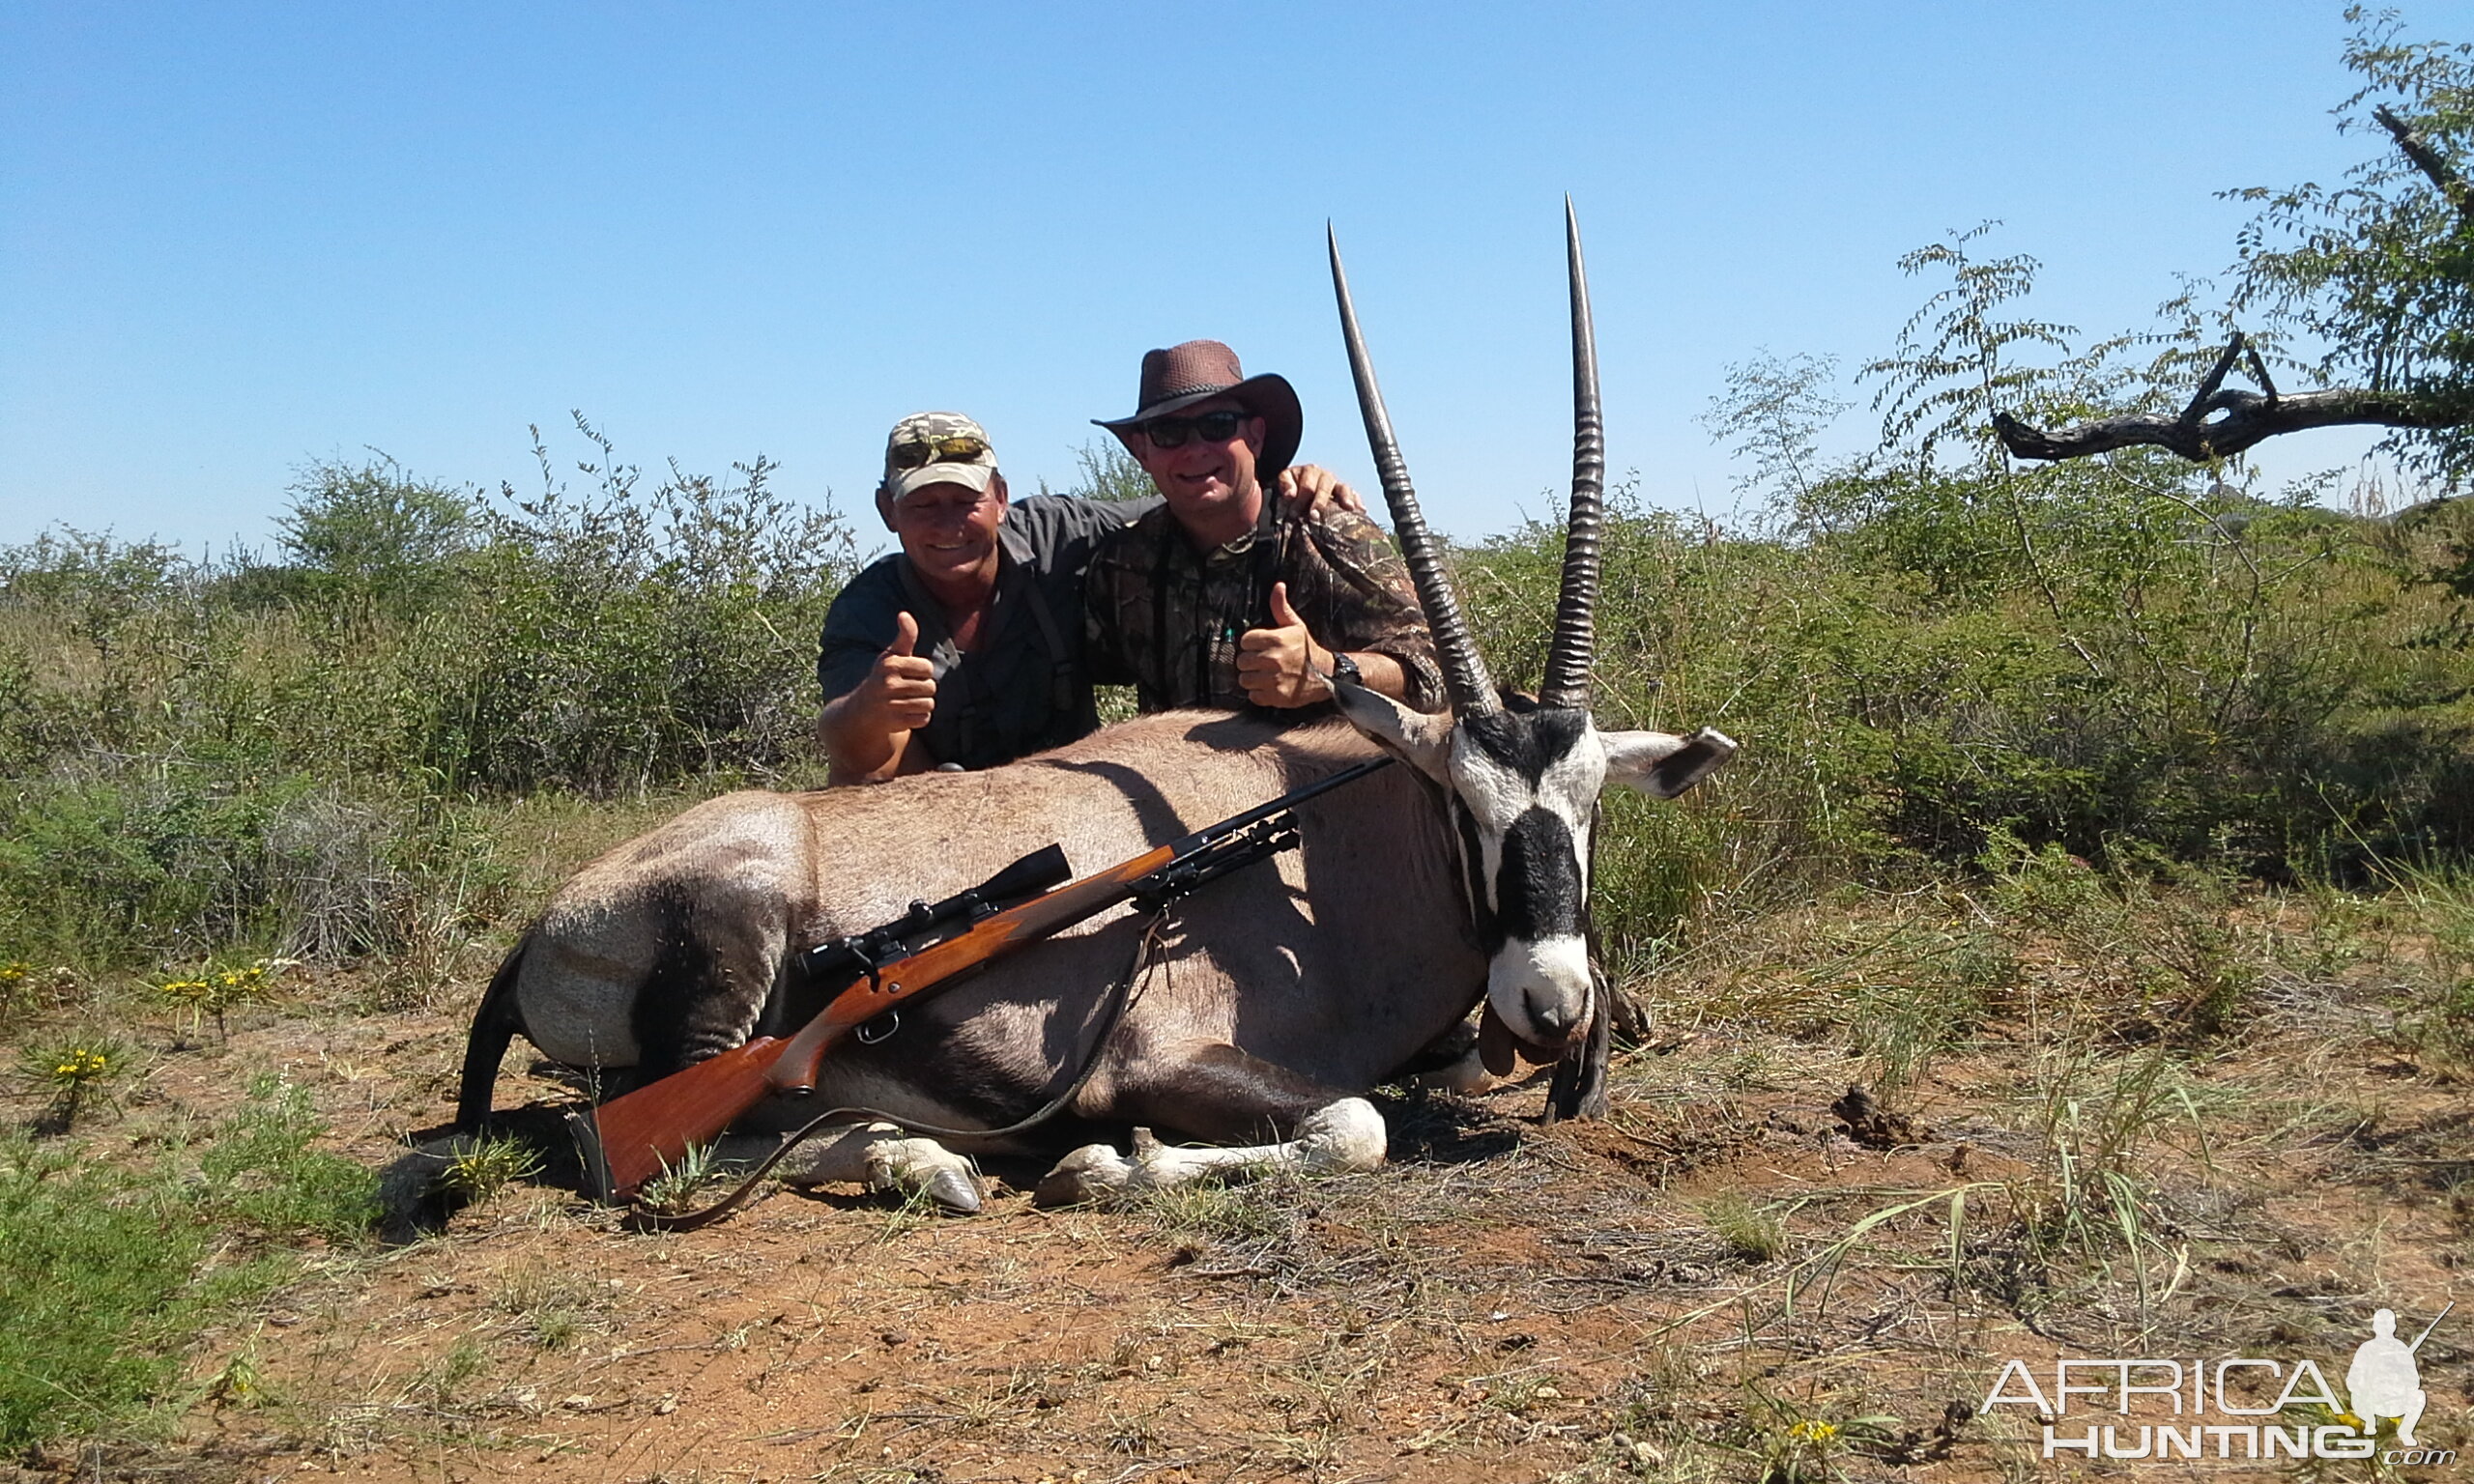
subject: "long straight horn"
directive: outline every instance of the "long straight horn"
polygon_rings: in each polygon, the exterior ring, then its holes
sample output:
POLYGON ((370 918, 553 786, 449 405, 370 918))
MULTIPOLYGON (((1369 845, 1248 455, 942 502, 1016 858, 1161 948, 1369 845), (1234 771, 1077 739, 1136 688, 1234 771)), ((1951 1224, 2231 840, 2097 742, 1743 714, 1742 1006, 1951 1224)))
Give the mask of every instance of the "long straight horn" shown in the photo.
POLYGON ((1574 448, 1570 506, 1561 585, 1553 634, 1539 700, 1545 706, 1587 707, 1594 649, 1594 605, 1599 582, 1601 505, 1604 461, 1598 381, 1592 319, 1576 216, 1568 196, 1567 214, 1574 394, 1574 448))
POLYGON ((1396 538, 1425 615, 1453 710, 1460 715, 1491 714, 1502 707, 1486 667, 1476 646, 1417 500, 1363 343, 1334 234, 1327 225, 1332 271, 1343 334, 1374 464, 1395 526, 1396 538))

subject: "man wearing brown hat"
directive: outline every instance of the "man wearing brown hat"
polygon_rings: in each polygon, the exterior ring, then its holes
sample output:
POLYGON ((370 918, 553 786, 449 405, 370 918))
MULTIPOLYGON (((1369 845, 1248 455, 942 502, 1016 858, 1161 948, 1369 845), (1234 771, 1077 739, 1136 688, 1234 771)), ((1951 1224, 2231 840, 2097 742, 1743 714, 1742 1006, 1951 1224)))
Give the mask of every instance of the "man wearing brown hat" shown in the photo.
POLYGON ((1105 540, 1092 559, 1083 596, 1089 624, 1084 659, 1097 681, 1135 685, 1142 711, 1193 706, 1298 708, 1325 701, 1336 652, 1351 657, 1366 684, 1422 709, 1440 708, 1444 693, 1429 636, 1403 563, 1364 514, 1333 507, 1298 514, 1264 497, 1298 448, 1303 414, 1293 388, 1278 374, 1246 377, 1234 352, 1221 342, 1201 340, 1145 354, 1135 414, 1097 422, 1118 436, 1166 501, 1105 540))
MULTIPOLYGON (((1106 502, 1044 495, 1012 501, 982 426, 958 413, 921 413, 898 421, 889 437, 877 508, 901 548, 856 575, 830 607, 820 639, 818 675, 825 703, 817 730, 834 783, 856 783, 938 767, 982 768, 1074 740, 1097 728, 1091 680, 1084 666, 1084 572, 1099 542, 1159 501, 1106 502)), ((1355 495, 1323 471, 1306 467, 1282 490, 1303 508, 1335 501, 1356 510, 1355 495)))

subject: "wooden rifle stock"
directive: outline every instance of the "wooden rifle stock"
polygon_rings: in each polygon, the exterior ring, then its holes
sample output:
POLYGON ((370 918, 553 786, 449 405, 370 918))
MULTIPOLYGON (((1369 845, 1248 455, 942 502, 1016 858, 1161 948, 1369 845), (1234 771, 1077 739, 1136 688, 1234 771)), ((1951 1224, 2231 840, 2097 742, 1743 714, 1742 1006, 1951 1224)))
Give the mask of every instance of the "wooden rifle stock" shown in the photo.
MULTIPOLYGON (((1389 756, 1360 762, 1285 795, 1017 904, 983 916, 963 931, 874 966, 791 1038, 759 1038, 570 1118, 590 1184, 603 1202, 632 1200, 644 1184, 685 1157, 690 1146, 709 1143, 770 1094, 813 1094, 822 1057, 858 1027, 991 961, 1055 934, 1129 899, 1170 899, 1295 842, 1283 815, 1297 804, 1388 765, 1389 756)), ((987 892, 1031 862, 1028 856, 975 892, 987 892)), ((1051 876, 1064 874, 1060 851, 1051 876)))

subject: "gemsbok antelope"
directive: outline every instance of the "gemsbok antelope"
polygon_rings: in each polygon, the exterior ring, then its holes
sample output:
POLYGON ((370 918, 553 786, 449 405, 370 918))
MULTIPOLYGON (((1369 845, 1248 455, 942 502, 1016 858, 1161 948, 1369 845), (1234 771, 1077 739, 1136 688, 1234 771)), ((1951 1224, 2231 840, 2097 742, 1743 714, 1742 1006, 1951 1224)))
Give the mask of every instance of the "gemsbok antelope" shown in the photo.
POLYGON ((806 1184, 853 1179, 973 1211, 981 1198, 966 1152, 1136 1133, 1131 1155, 1098 1141, 1074 1150, 1040 1185, 1043 1201, 1085 1200, 1243 1166, 1363 1169, 1382 1162, 1387 1131, 1366 1096, 1484 1005, 1479 1046, 1491 1070, 1577 1055, 1598 1013, 1588 952, 1591 843, 1599 791, 1610 781, 1671 798, 1724 763, 1737 745, 1717 732, 1599 731, 1589 711, 1603 462, 1595 351, 1577 228, 1567 209, 1576 417, 1573 478, 1559 605, 1543 683, 1535 702, 1497 694, 1420 511, 1366 354, 1334 240, 1331 262, 1344 337, 1382 490, 1437 644, 1452 709, 1427 716, 1335 675, 1340 719, 1294 728, 1256 714, 1168 712, 1111 727, 1066 748, 980 773, 922 775, 876 787, 717 797, 591 863, 561 889, 498 971, 472 1028, 458 1115, 468 1128, 487 1117, 498 1066, 515 1030, 559 1063, 651 1077, 731 1047, 767 1024, 799 1024, 821 1001, 792 969, 799 951, 967 887, 1026 851, 1056 841, 1084 870, 1114 862, 1386 750, 1408 761, 1318 798, 1299 811, 1300 847, 1187 899, 1162 923, 1120 909, 1030 950, 906 1013, 895 1033, 828 1057, 811 1103, 880 1113, 811 1145, 791 1175, 806 1184), (1046 1127, 999 1140, 964 1131, 1000 1129, 1053 1099, 1084 1077, 1046 1127), (1174 1148, 1141 1131, 1154 1127, 1222 1147, 1174 1148), (1112 989, 1143 963, 1130 1000, 1112 989))

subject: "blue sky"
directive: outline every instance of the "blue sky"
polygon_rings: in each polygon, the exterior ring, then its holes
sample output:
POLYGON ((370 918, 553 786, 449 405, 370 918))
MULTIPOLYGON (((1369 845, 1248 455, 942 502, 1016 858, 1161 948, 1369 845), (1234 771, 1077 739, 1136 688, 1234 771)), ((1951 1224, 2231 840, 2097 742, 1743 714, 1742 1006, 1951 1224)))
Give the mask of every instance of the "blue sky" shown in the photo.
MULTIPOLYGON (((1090 417, 1129 412, 1142 349, 1207 334, 1297 383, 1308 411, 1305 455, 1366 479, 1322 260, 1323 221, 1335 220, 1409 464, 1438 524, 1462 536, 1501 528, 1562 484, 1569 431, 1560 250, 1562 194, 1578 201, 1597 292, 1612 460, 1660 504, 1726 510, 1732 469, 1696 422, 1728 365, 1760 350, 1878 356, 1928 290, 1894 269, 1901 251, 1996 216, 1992 247, 2043 260, 2037 312, 2092 332, 2140 325, 2181 271, 2221 271, 2247 212, 2216 189, 2335 178, 2373 146, 2335 132, 2327 110, 2350 91, 2339 7, 2258 0, 2243 5, 1239 6, 94 5, 14 0, 0 8, 0 542, 60 523, 196 543, 265 540, 302 464, 380 447, 422 476, 486 485, 530 479, 529 422, 569 462, 586 451, 565 426, 582 408, 637 462, 710 470, 764 452, 791 497, 864 511, 887 425, 916 408, 957 407, 986 421, 1017 489, 1071 481, 1090 417)), ((2290 442, 2270 467, 2341 464, 2367 441, 2342 431, 2290 442)), ((2474 35, 2474 6, 2410 8, 2415 35, 2474 35)))

